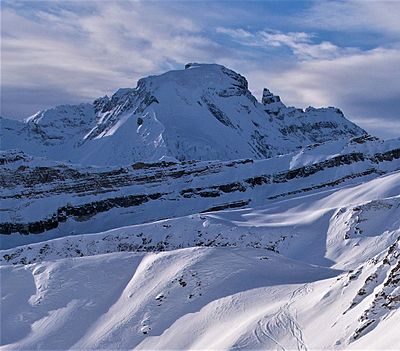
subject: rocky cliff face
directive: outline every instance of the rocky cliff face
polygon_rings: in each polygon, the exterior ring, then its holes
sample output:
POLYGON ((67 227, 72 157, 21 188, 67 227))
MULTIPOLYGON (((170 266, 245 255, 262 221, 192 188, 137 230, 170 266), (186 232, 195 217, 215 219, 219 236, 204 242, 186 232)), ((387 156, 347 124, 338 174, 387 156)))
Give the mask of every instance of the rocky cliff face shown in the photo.
POLYGON ((261 101, 264 106, 264 110, 268 112, 270 114, 276 115, 277 114, 282 110, 286 109, 286 107, 281 101, 280 97, 275 95, 268 90, 270 89, 264 88, 262 97, 262 101, 261 101))
POLYGON ((310 144, 362 135, 367 133, 346 119, 340 111, 334 108, 301 110, 287 107, 275 96, 266 89, 260 104, 249 90, 246 79, 236 72, 215 64, 187 64, 185 70, 167 72, 159 76, 152 76, 139 80, 136 88, 119 89, 113 96, 96 99, 92 104, 64 105, 39 112, 22 123, 2 118, 2 149, 18 149, 33 155, 88 165, 127 165, 137 161, 155 162, 162 159, 189 160, 225 160, 243 158, 263 159, 290 152, 310 144))
POLYGON ((315 145, 284 156, 256 161, 249 159, 223 162, 217 161, 138 163, 125 167, 82 167, 30 157, 19 152, 5 152, 0 160, 2 164, 0 185, 4 189, 1 195, 1 201, 4 207, 0 219, 0 233, 10 236, 1 244, 11 246, 18 242, 30 242, 67 234, 109 229, 121 226, 201 212, 260 205, 268 201, 310 193, 372 178, 400 168, 400 141, 383 141, 366 138, 347 141, 332 142, 329 147, 331 154, 322 156, 327 144, 315 145))

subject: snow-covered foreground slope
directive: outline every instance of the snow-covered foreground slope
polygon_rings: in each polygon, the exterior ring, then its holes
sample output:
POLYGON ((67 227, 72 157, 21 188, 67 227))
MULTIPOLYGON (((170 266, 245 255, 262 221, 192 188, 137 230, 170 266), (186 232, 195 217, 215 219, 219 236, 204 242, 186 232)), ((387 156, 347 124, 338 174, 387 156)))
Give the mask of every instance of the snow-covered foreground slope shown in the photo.
POLYGON ((400 321, 399 309, 400 249, 400 172, 394 172, 362 183, 274 200, 263 206, 202 214, 116 229, 105 233, 72 236, 1 251, 2 303, 2 341, 4 350, 51 349, 277 349, 397 349, 400 341, 396 326, 400 321))
POLYGON ((91 104, 63 105, 40 112, 22 122, 1 118, 1 150, 18 149, 32 155, 88 165, 128 165, 138 161, 155 162, 162 159, 172 160, 227 160, 243 158, 260 159, 286 153, 311 144, 363 135, 365 131, 346 119, 341 111, 335 108, 308 109, 304 111, 291 107, 287 107, 266 89, 261 103, 250 93, 246 79, 237 73, 217 64, 191 64, 184 70, 171 71, 161 75, 140 79, 135 89, 120 89, 110 98, 106 96, 96 100, 91 104))

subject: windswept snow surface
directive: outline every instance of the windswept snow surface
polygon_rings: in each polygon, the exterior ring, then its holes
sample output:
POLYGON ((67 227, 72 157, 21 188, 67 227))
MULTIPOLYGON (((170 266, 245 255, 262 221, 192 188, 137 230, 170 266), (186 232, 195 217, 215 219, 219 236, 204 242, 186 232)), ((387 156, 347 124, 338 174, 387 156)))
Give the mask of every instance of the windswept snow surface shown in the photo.
POLYGON ((400 341, 396 326, 399 322, 399 264, 400 172, 395 172, 363 183, 275 201, 260 207, 208 213, 121 228, 99 234, 72 236, 1 251, 2 305, 2 350, 59 349, 276 349, 280 350, 333 349, 397 349, 400 341))

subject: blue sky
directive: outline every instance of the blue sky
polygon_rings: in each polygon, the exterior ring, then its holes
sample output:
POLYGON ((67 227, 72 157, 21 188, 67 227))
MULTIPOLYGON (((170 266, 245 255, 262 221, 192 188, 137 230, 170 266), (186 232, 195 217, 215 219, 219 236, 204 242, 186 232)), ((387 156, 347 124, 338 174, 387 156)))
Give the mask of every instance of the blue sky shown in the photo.
POLYGON ((21 118, 31 115, 38 110, 58 104, 91 101, 96 97, 111 94, 120 87, 134 87, 138 78, 172 69, 181 69, 186 62, 217 62, 246 75, 252 93, 259 99, 263 86, 280 95, 285 104, 299 107, 316 106, 335 106, 341 108, 348 117, 372 133, 385 138, 400 136, 400 1, 140 1, 6 1, 1 2, 1 114, 6 117, 21 118))

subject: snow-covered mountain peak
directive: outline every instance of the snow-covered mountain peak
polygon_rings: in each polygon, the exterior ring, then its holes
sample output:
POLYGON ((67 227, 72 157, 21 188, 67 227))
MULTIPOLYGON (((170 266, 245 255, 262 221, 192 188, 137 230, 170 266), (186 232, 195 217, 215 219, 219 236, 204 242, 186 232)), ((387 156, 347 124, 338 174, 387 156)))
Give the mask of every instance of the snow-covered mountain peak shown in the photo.
POLYGON ((160 75, 155 75, 140 79, 136 89, 140 89, 145 88, 152 92, 168 90, 184 92, 185 95, 201 95, 205 93, 214 93, 225 96, 248 94, 250 97, 251 93, 248 90, 248 83, 245 77, 221 65, 215 64, 208 64, 188 63, 183 70, 172 70, 160 75))
POLYGON ((4 149, 19 149, 35 156, 43 156, 56 160, 65 160, 83 164, 104 165, 125 165, 140 161, 154 162, 161 159, 192 160, 226 160, 242 158, 260 159, 288 153, 311 144, 363 135, 367 133, 346 119, 338 109, 311 109, 303 110, 285 106, 279 98, 266 89, 261 103, 251 94, 245 77, 221 65, 192 63, 186 65, 186 69, 172 71, 140 79, 135 88, 121 88, 110 97, 106 96, 96 99, 92 104, 64 105, 42 111, 22 122, 3 120, 2 145, 4 149))
POLYGON ((24 120, 24 123, 31 124, 39 124, 44 127, 45 126, 55 124, 64 126, 69 125, 89 123, 94 116, 90 113, 91 111, 92 105, 87 103, 82 103, 78 105, 71 105, 67 104, 61 105, 51 108, 40 111, 29 117, 24 120))

